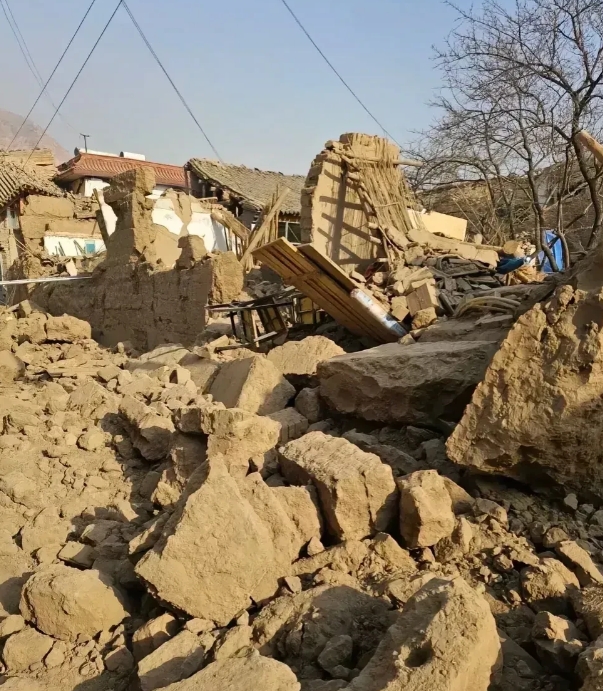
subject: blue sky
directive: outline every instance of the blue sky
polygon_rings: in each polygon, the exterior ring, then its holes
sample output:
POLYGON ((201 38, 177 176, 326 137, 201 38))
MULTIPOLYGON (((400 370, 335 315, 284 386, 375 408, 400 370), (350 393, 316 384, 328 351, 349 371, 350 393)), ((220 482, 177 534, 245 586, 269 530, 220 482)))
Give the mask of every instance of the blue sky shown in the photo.
MULTIPOLYGON (((293 21, 280 0, 224 0, 220 3, 192 0, 128 0, 131 8, 156 50, 225 161, 292 173, 306 173, 312 159, 327 140, 349 131, 381 132, 343 87, 293 21)), ((396 139, 404 144, 434 116, 427 104, 441 83, 431 59, 433 43, 441 43, 452 26, 454 13, 440 0, 289 0, 291 6, 333 63, 396 139)), ((127 150, 146 154, 147 159, 182 164, 192 156, 215 157, 147 50, 125 12, 121 9, 63 108, 64 119, 57 119, 49 132, 69 151, 81 143, 80 132, 90 134, 89 148, 115 152, 127 150)), ((43 77, 47 78, 88 6, 90 0, 8 0, 43 77)), ((1 108, 25 115, 40 91, 26 65, 2 13, 0 13, 1 108)), ((116 5, 116 0, 99 0, 49 89, 57 104, 116 5)), ((45 127, 53 111, 49 102, 43 98, 31 119, 45 127)), ((468 6, 471 0, 460 0, 461 6, 468 6)))

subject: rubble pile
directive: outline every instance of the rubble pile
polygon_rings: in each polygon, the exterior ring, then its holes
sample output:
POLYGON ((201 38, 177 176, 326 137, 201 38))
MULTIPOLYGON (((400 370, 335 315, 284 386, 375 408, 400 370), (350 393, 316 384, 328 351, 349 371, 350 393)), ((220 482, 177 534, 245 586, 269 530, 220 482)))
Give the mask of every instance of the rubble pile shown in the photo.
POLYGON ((455 462, 489 472, 495 472, 533 483, 552 481, 599 501, 603 495, 601 480, 600 412, 603 381, 601 374, 602 351, 601 338, 601 274, 602 248, 598 247, 574 271, 545 303, 536 305, 516 322, 485 374, 460 424, 448 442, 448 452, 455 462))
POLYGON ((209 326, 191 350, 173 343, 140 355, 126 342, 109 351, 92 340, 90 325, 73 317, 51 317, 28 301, 0 314, 0 685, 8 690, 79 691, 171 690, 380 691, 398 689, 450 691, 568 691, 600 688, 603 620, 603 513, 575 496, 534 495, 529 489, 467 470, 447 458, 446 443, 452 418, 458 418, 497 349, 492 341, 460 341, 450 353, 449 343, 393 344, 349 355, 321 335, 287 343, 265 355, 239 350, 215 351, 224 337, 209 326))
MULTIPOLYGON (((475 245, 475 251, 465 252, 465 248, 472 246, 468 243, 452 243, 454 248, 437 247, 439 243, 432 241, 432 245, 416 242, 410 244, 393 259, 375 262, 367 270, 364 275, 357 272, 352 273, 351 278, 370 292, 399 322, 416 332, 443 318, 460 317, 469 313, 484 315, 512 315, 530 291, 530 280, 537 284, 539 277, 529 274, 514 289, 507 285, 507 277, 496 273, 496 259, 487 262, 468 257, 478 251, 481 246, 475 245), (469 256, 463 256, 455 252, 462 252, 469 256)), ((486 255, 497 257, 496 251, 480 250, 486 255)))
MULTIPOLYGON (((403 334, 389 315, 413 332, 413 337, 438 320, 469 314, 513 316, 533 284, 539 284, 546 277, 531 265, 538 255, 536 249, 514 239, 502 247, 483 245, 481 235, 472 242, 465 241, 467 223, 457 217, 425 211, 412 190, 401 167, 400 148, 386 138, 358 133, 348 133, 328 142, 312 163, 301 196, 301 241, 311 244, 308 252, 301 246, 302 253, 318 260, 312 267, 319 275, 336 265, 345 274, 334 278, 349 291, 360 290, 365 308, 396 334, 403 334)), ((258 249, 255 256, 280 274, 286 283, 291 282, 308 295, 337 320, 348 319, 347 326, 358 335, 371 336, 371 328, 359 320, 349 320, 345 298, 336 299, 325 286, 331 300, 320 301, 325 295, 303 277, 310 267, 291 272, 296 256, 285 246, 269 251, 258 249)), ((372 338, 379 343, 394 341, 372 325, 372 338)))

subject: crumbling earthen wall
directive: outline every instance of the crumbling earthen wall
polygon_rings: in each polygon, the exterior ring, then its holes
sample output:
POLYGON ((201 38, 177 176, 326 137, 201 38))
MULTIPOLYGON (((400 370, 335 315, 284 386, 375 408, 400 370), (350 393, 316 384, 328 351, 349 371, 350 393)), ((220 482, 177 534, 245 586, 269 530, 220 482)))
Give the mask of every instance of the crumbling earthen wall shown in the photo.
POLYGON ((329 141, 322 152, 314 160, 302 191, 301 229, 303 242, 311 242, 335 263, 347 270, 363 269, 376 258, 388 256, 383 241, 401 250, 408 244, 406 233, 410 228, 423 226, 420 216, 416 215, 411 219, 409 209, 418 209, 416 202, 399 168, 400 148, 383 138, 359 133, 343 134, 338 141, 329 141))
POLYGON ((153 200, 148 198, 155 186, 154 172, 140 168, 116 176, 104 193, 104 198, 117 215, 116 229, 107 240, 107 257, 90 279, 66 284, 51 283, 35 289, 31 297, 54 315, 68 314, 91 322, 95 339, 105 345, 112 346, 121 341, 130 341, 135 348, 144 351, 164 343, 194 344, 196 337, 206 324, 206 304, 228 302, 237 298, 243 287, 243 270, 233 252, 212 254, 202 251, 185 264, 171 269, 183 250, 178 237, 152 222, 153 200))
POLYGON ((369 219, 355 190, 348 186, 346 172, 337 156, 327 148, 316 157, 311 166, 302 194, 301 229, 303 242, 312 242, 315 246, 341 266, 349 265, 350 269, 364 261, 368 263, 383 254, 381 243, 368 227, 369 219))
POLYGON ((141 259, 154 263, 157 259, 157 253, 154 245, 156 230, 152 224, 151 217, 154 201, 148 198, 155 186, 155 175, 153 170, 145 168, 138 168, 115 176, 110 186, 104 190, 104 200, 112 209, 117 217, 116 229, 107 240, 107 265, 121 265, 141 259))
POLYGON ((130 341, 136 349, 145 351, 163 343, 180 343, 193 346, 196 337, 206 326, 206 304, 232 301, 239 296, 243 286, 243 273, 235 254, 228 252, 211 256, 188 269, 156 270, 148 263, 131 263, 113 266, 100 266, 91 279, 65 284, 51 283, 36 289, 31 298, 54 315, 68 314, 88 321, 92 326, 94 337, 104 345, 113 346, 121 341, 130 341))
POLYGON ((95 211, 97 204, 92 200, 85 200, 85 203, 78 199, 67 197, 53 197, 41 195, 29 195, 20 201, 19 215, 20 233, 18 238, 24 245, 27 250, 37 253, 44 249, 44 237, 49 235, 70 238, 101 238, 101 232, 96 220, 95 211))

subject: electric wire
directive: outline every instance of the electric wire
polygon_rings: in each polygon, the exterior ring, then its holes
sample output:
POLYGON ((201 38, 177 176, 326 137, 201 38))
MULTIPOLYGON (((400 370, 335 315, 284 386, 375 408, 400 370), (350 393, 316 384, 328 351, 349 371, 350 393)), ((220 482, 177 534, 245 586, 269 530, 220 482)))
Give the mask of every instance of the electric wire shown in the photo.
MULTIPOLYGON (((0 5, 2 8, 4 15, 28 67, 40 87, 43 87, 44 81, 31 53, 10 6, 8 0, 0 0, 0 5)), ((63 114, 59 113, 59 115, 68 126, 75 131, 77 130, 67 119, 63 114)), ((56 106, 50 94, 46 90, 45 94, 54 109, 56 106)), ((26 121, 21 124, 25 125, 26 121)))
POLYGON ((36 67, 31 63, 31 54, 26 46, 22 45, 23 37, 18 27, 14 22, 14 16, 9 6, 5 2, 5 0, 0 0, 3 12, 6 19, 29 69, 39 83, 41 79, 36 67))
POLYGON ((296 23, 326 63, 338 78, 339 80, 374 122, 377 124, 384 134, 397 144, 401 149, 403 148, 400 144, 391 134, 365 104, 339 72, 321 49, 297 16, 286 0, 280 0, 291 15, 296 23))
POLYGON ((42 133, 36 144, 32 149, 25 165, 29 162, 33 153, 40 143, 55 119, 60 109, 63 105, 74 87, 79 78, 96 49, 109 27, 122 4, 124 0, 119 0, 118 4, 105 25, 101 33, 95 42, 82 65, 68 89, 55 111, 52 117, 42 133))
POLYGON ((17 131, 13 137, 7 149, 10 150, 31 115, 45 92, 50 82, 54 76, 78 34, 96 2, 96 0, 92 0, 92 1, 70 40, 53 70, 46 82, 42 85, 42 90, 17 131))
POLYGON ((182 94, 171 77, 146 36, 143 30, 137 21, 127 3, 126 0, 123 0, 123 5, 138 32, 157 63, 170 83, 182 103, 193 120, 208 144, 218 159, 223 162, 222 158, 206 132, 195 115, 182 94))

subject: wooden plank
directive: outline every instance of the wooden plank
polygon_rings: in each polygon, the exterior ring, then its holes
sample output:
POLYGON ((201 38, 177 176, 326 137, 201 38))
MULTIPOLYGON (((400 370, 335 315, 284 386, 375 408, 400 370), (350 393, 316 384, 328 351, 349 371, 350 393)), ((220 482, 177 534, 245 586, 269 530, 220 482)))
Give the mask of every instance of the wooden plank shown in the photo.
POLYGON ((323 281, 319 281, 318 285, 312 281, 312 285, 324 295, 325 302, 334 306, 344 314, 348 323, 341 322, 344 326, 358 335, 369 336, 378 342, 384 342, 395 340, 390 332, 383 329, 379 323, 371 318, 365 311, 360 309, 357 302, 347 293, 339 288, 333 291, 334 284, 331 280, 331 285, 323 281))
POLYGON ((229 230, 246 245, 249 238, 249 230, 231 213, 224 208, 214 208, 210 207, 209 211, 211 218, 222 225, 229 230))
POLYGON ((364 334, 369 334, 378 341, 387 340, 392 340, 392 334, 378 320, 373 318, 360 308, 355 300, 349 294, 352 290, 360 288, 337 264, 323 254, 311 244, 298 246, 296 249, 318 266, 330 277, 335 284, 343 288, 344 292, 335 296, 332 290, 326 289, 331 296, 339 301, 339 305, 360 328, 364 334))
POLYGON ((337 265, 310 245, 295 247, 282 237, 275 241, 259 248, 253 252, 254 258, 268 266, 282 277, 284 281, 293 285, 330 315, 339 323, 357 335, 368 336, 378 342, 389 342, 395 340, 395 336, 376 318, 361 308, 351 296, 351 291, 359 287, 337 265))
MULTIPOLYGON (((358 325, 354 319, 344 310, 340 308, 341 299, 337 296, 325 286, 314 280, 304 280, 303 276, 309 273, 304 265, 308 261, 303 257, 295 257, 287 256, 287 251, 281 254, 279 250, 284 248, 275 248, 275 252, 281 261, 281 266, 291 261, 297 260, 299 264, 296 268, 298 273, 294 270, 283 271, 282 275, 288 274, 288 278, 284 279, 292 283, 296 288, 316 301, 320 306, 329 305, 329 308, 324 307, 322 308, 340 323, 353 332, 361 335, 365 333, 365 329, 358 325)), ((278 269, 278 264, 272 264, 273 271, 278 269)), ((295 247, 292 251, 296 252, 295 247)))
POLYGON ((309 263, 304 257, 296 257, 297 251, 293 246, 278 241, 255 251, 254 256, 259 259, 282 276, 284 280, 291 283, 299 290, 311 298, 328 313, 340 323, 355 333, 363 333, 356 323, 337 308, 332 296, 325 292, 324 287, 310 284, 300 278, 300 274, 308 273, 307 268, 304 264, 309 263))
POLYGON ((266 236, 270 229, 271 224, 274 218, 278 215, 285 200, 290 191, 286 186, 276 198, 271 207, 267 209, 264 217, 259 228, 253 234, 247 248, 244 253, 241 262, 245 268, 251 268, 250 261, 253 251, 266 243, 266 236))
MULTIPOLYGON (((323 308, 340 323, 359 335, 369 335, 379 341, 383 340, 381 335, 374 334, 374 321, 363 311, 359 311, 356 302, 349 296, 348 292, 319 270, 305 257, 299 253, 298 249, 288 243, 273 243, 273 247, 269 257, 269 261, 276 255, 280 260, 281 265, 288 262, 289 269, 281 274, 285 279, 285 273, 294 286, 306 294, 310 289, 315 294, 320 295, 321 305, 327 304, 331 305, 330 309, 323 308), (303 275, 308 274, 317 274, 323 281, 311 281, 303 280, 303 275), (308 267, 313 267, 314 271, 307 271, 308 267)), ((273 270, 277 270, 278 266, 267 262, 273 270)))
POLYGON ((307 244, 298 246, 299 251, 309 258, 323 270, 326 274, 330 276, 338 283, 348 290, 351 291, 358 287, 356 283, 333 261, 328 257, 324 255, 315 247, 311 244, 307 244))
MULTIPOLYGON (((354 299, 350 297, 349 292, 333 280, 326 273, 319 272, 320 280, 304 281, 299 281, 299 275, 294 277, 296 287, 303 292, 307 292, 311 288, 321 296, 321 306, 330 305, 329 309, 322 307, 340 323, 353 332, 359 335, 367 335, 379 342, 386 342, 394 340, 394 336, 377 320, 360 308, 354 299), (334 314, 337 309, 338 315, 334 314)), ((299 250, 288 243, 283 243, 273 248, 283 254, 290 254, 290 260, 306 267, 312 265, 308 258, 300 255, 299 250)))
POLYGON ((369 335, 379 342, 384 341, 390 341, 394 338, 389 330, 381 324, 379 320, 366 313, 350 295, 351 291, 358 288, 357 284, 350 279, 341 269, 328 258, 321 254, 316 248, 306 244, 293 249, 302 252, 307 258, 318 257, 318 262, 311 262, 316 266, 320 262, 329 271, 321 274, 321 280, 319 282, 325 293, 325 299, 335 301, 341 311, 347 315, 347 319, 356 325, 354 331, 360 334, 369 335), (333 273, 338 279, 342 276, 346 279, 341 282, 346 284, 345 287, 331 277, 333 273), (309 252, 303 250, 311 248, 309 252))

